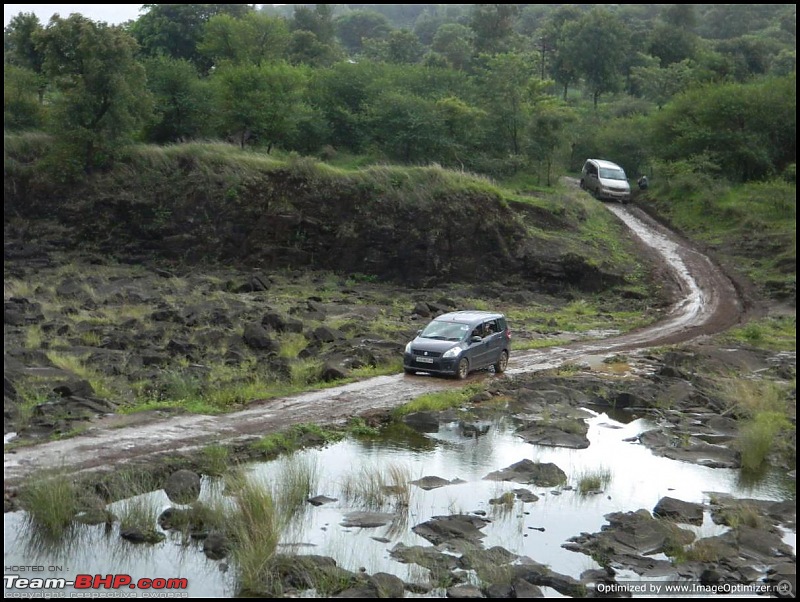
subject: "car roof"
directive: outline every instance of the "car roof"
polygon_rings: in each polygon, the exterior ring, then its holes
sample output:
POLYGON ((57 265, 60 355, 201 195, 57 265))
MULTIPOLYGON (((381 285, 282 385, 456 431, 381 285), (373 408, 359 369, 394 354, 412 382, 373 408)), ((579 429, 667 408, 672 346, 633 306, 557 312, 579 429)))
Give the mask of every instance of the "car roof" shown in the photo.
POLYGON ((504 318, 505 316, 501 313, 476 310, 464 310, 443 314, 434 319, 438 321, 446 321, 464 323, 481 322, 488 319, 499 318, 504 318))
POLYGON ((621 169, 620 166, 610 161, 599 159, 587 159, 595 163, 600 167, 611 168, 616 168, 621 169))

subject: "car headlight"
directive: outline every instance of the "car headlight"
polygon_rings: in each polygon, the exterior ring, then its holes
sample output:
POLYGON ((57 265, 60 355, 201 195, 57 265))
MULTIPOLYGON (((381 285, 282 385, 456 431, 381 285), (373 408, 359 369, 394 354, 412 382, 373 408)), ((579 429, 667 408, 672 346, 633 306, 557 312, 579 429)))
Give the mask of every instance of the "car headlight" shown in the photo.
POLYGON ((411 353, 412 351, 412 342, 409 342, 405 347, 405 353, 411 353))
POLYGON ((456 346, 452 348, 443 353, 442 357, 445 358, 452 358, 456 357, 460 354, 462 350, 460 346, 456 346))

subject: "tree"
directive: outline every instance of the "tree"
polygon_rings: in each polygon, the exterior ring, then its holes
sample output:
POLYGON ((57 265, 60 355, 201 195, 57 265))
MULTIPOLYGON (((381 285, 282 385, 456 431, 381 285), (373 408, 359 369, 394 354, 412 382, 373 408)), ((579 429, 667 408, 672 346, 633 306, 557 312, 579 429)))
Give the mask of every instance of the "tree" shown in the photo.
POLYGON ((531 80, 527 91, 530 116, 528 122, 524 149, 526 154, 539 165, 539 181, 543 171, 547 187, 551 185, 552 168, 559 147, 563 146, 565 137, 563 133, 565 126, 575 118, 574 114, 562 103, 545 92, 550 82, 538 80, 531 80))
POLYGON ((162 56, 148 59, 144 62, 147 75, 148 87, 154 96, 154 118, 146 129, 148 139, 161 144, 205 137, 211 133, 208 115, 213 112, 211 102, 208 83, 200 79, 193 65, 186 60, 162 56))
MULTIPOLYGON (((43 29, 38 17, 32 13, 20 13, 11 19, 4 31, 4 43, 5 47, 4 62, 27 70, 32 73, 36 81, 26 78, 27 82, 26 86, 35 83, 37 87, 38 102, 42 102, 46 86, 46 81, 43 75, 43 67, 44 57, 41 49, 37 46, 36 39, 43 29)), ((20 79, 16 78, 18 84, 20 79)))
POLYGON ((250 63, 259 64, 275 61, 285 57, 290 37, 287 23, 283 18, 269 16, 263 13, 251 12, 238 19, 227 14, 219 14, 210 18, 204 28, 202 39, 198 45, 198 51, 215 64, 226 61, 236 64, 250 63))
MULTIPOLYGON (((640 67, 634 67, 632 71, 632 77, 643 97, 655 103, 660 110, 672 97, 688 88, 690 84, 696 81, 696 74, 691 61, 686 60, 671 64, 666 67, 662 67, 657 64, 640 67)), ((658 59, 652 59, 656 64, 658 59)))
POLYGON ((381 40, 386 38, 391 30, 388 20, 384 15, 373 11, 354 11, 338 18, 335 22, 337 32, 341 42, 350 53, 361 53, 364 39, 376 39, 381 40))
POLYGON ((470 27, 475 33, 475 45, 477 53, 495 53, 508 51, 510 47, 510 38, 514 32, 513 28, 514 20, 518 12, 518 6, 513 4, 476 4, 473 8, 469 23, 470 27))
POLYGON ((569 86, 578 80, 579 74, 571 51, 570 24, 578 20, 583 13, 580 9, 572 5, 566 5, 558 8, 550 14, 545 24, 539 34, 539 46, 541 57, 541 79, 545 79, 545 72, 548 70, 554 81, 562 86, 564 100, 567 99, 569 86), (548 53, 550 57, 549 68, 546 69, 548 53))
POLYGON ((391 91, 380 95, 367 111, 367 119, 372 132, 372 137, 379 149, 392 158, 406 162, 424 162, 434 160, 442 156, 442 148, 444 127, 432 101, 410 94, 391 91))
POLYGON ((125 144, 132 142, 151 113, 152 101, 147 91, 144 68, 135 59, 136 41, 121 28, 91 21, 76 13, 65 20, 55 15, 36 39, 44 54, 43 68, 56 92, 51 99, 50 129, 55 135, 59 150, 87 172, 110 164, 125 144))
POLYGON ((43 27, 38 17, 33 13, 20 13, 11 19, 4 31, 4 43, 5 47, 4 62, 28 69, 33 72, 38 74, 42 72, 42 66, 44 59, 41 50, 37 47, 35 38, 42 31, 43 27))
POLYGON ((666 67, 673 63, 695 58, 697 50, 698 39, 692 30, 696 23, 696 18, 693 4, 665 6, 660 19, 653 28, 648 37, 647 49, 650 54, 660 59, 661 66, 666 67))
POLYGON ((568 25, 565 29, 566 37, 569 41, 566 51, 577 70, 583 77, 586 85, 592 96, 595 109, 600 95, 607 92, 612 92, 618 89, 620 80, 620 72, 619 67, 626 53, 626 31, 624 26, 611 12, 604 8, 596 8, 582 16, 578 22, 568 25))
POLYGON ((407 30, 394 30, 384 39, 364 39, 363 44, 363 50, 366 57, 374 60, 397 64, 414 64, 420 61, 423 53, 423 48, 416 35, 407 30))
POLYGON ((282 143, 291 136, 298 122, 304 118, 307 107, 303 100, 304 85, 306 77, 303 69, 280 63, 265 65, 237 65, 227 64, 215 70, 212 79, 217 91, 220 129, 223 134, 236 140, 242 148, 249 142, 255 141, 266 146, 268 153, 273 145, 282 143))
POLYGON ((449 23, 441 26, 437 31, 433 39, 432 50, 437 53, 445 57, 450 66, 455 69, 462 70, 466 69, 470 64, 473 52, 474 32, 469 28, 459 24, 449 23))
POLYGON ((515 154, 520 154, 528 116, 529 85, 535 71, 532 57, 516 53, 507 53, 490 56, 482 55, 485 65, 481 75, 486 105, 486 112, 496 124, 496 138, 504 146, 506 151, 515 154))
POLYGON ((44 122, 44 107, 39 100, 39 94, 41 87, 41 77, 29 69, 16 66, 8 63, 4 68, 4 130, 18 130, 37 129, 42 127, 44 122))
POLYGON ((781 172, 796 161, 796 78, 794 74, 781 78, 770 78, 747 84, 730 83, 722 85, 709 85, 691 90, 677 97, 655 116, 653 122, 653 146, 660 157, 668 161, 693 160, 715 165, 721 174, 733 181, 745 181, 761 179, 781 172))
POLYGON ((225 14, 235 17, 241 17, 254 10, 251 5, 241 4, 147 4, 142 7, 146 11, 130 26, 130 31, 139 43, 145 56, 158 56, 163 55, 178 59, 188 60, 202 73, 206 73, 213 64, 198 49, 198 44, 202 38, 205 25, 211 17, 220 14, 225 14))
POLYGON ((291 32, 302 31, 307 31, 313 33, 320 44, 330 45, 332 46, 336 44, 335 36, 336 32, 333 17, 333 12, 332 5, 326 4, 317 4, 313 10, 305 6, 297 5, 290 26, 291 32))

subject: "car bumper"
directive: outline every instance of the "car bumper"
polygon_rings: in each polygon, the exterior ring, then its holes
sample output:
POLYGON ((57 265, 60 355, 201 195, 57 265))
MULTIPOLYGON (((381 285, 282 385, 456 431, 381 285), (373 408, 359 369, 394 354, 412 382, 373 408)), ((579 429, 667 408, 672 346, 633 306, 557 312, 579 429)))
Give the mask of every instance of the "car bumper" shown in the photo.
POLYGON ((607 190, 601 190, 598 196, 604 199, 611 200, 616 200, 622 202, 627 202, 630 198, 630 192, 622 192, 607 190))
POLYGON ((435 358, 425 358, 420 356, 416 356, 412 354, 404 354, 404 369, 409 370, 416 370, 422 372, 426 372, 444 374, 456 374, 457 370, 457 366, 459 358, 443 358, 439 357, 435 358))

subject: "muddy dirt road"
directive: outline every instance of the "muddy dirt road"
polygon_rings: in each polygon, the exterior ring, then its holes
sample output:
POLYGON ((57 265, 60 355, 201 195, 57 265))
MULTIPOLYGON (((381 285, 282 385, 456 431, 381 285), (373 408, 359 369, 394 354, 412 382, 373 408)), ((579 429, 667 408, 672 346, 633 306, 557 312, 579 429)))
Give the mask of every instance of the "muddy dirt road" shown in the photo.
MULTIPOLYGON (((152 414, 108 418, 78 437, 18 449, 4 454, 4 486, 14 485, 38 469, 59 467, 74 472, 116 469, 122 465, 167 454, 172 456, 214 443, 229 443, 278 431, 296 423, 342 423, 366 411, 392 408, 424 393, 462 385, 446 379, 400 374, 374 378, 325 390, 254 404, 246 410, 221 416, 180 415, 167 418, 152 414)), ((664 278, 677 292, 676 301, 667 317, 658 323, 617 337, 536 351, 516 353, 511 359, 506 376, 555 367, 566 361, 574 361, 586 355, 607 354, 687 341, 703 335, 722 331, 740 321, 744 313, 743 301, 730 279, 708 258, 686 241, 662 227, 634 206, 607 205, 641 240, 644 248, 657 255, 664 265, 664 278)), ((486 374, 476 374, 470 380, 486 378, 486 374)))

